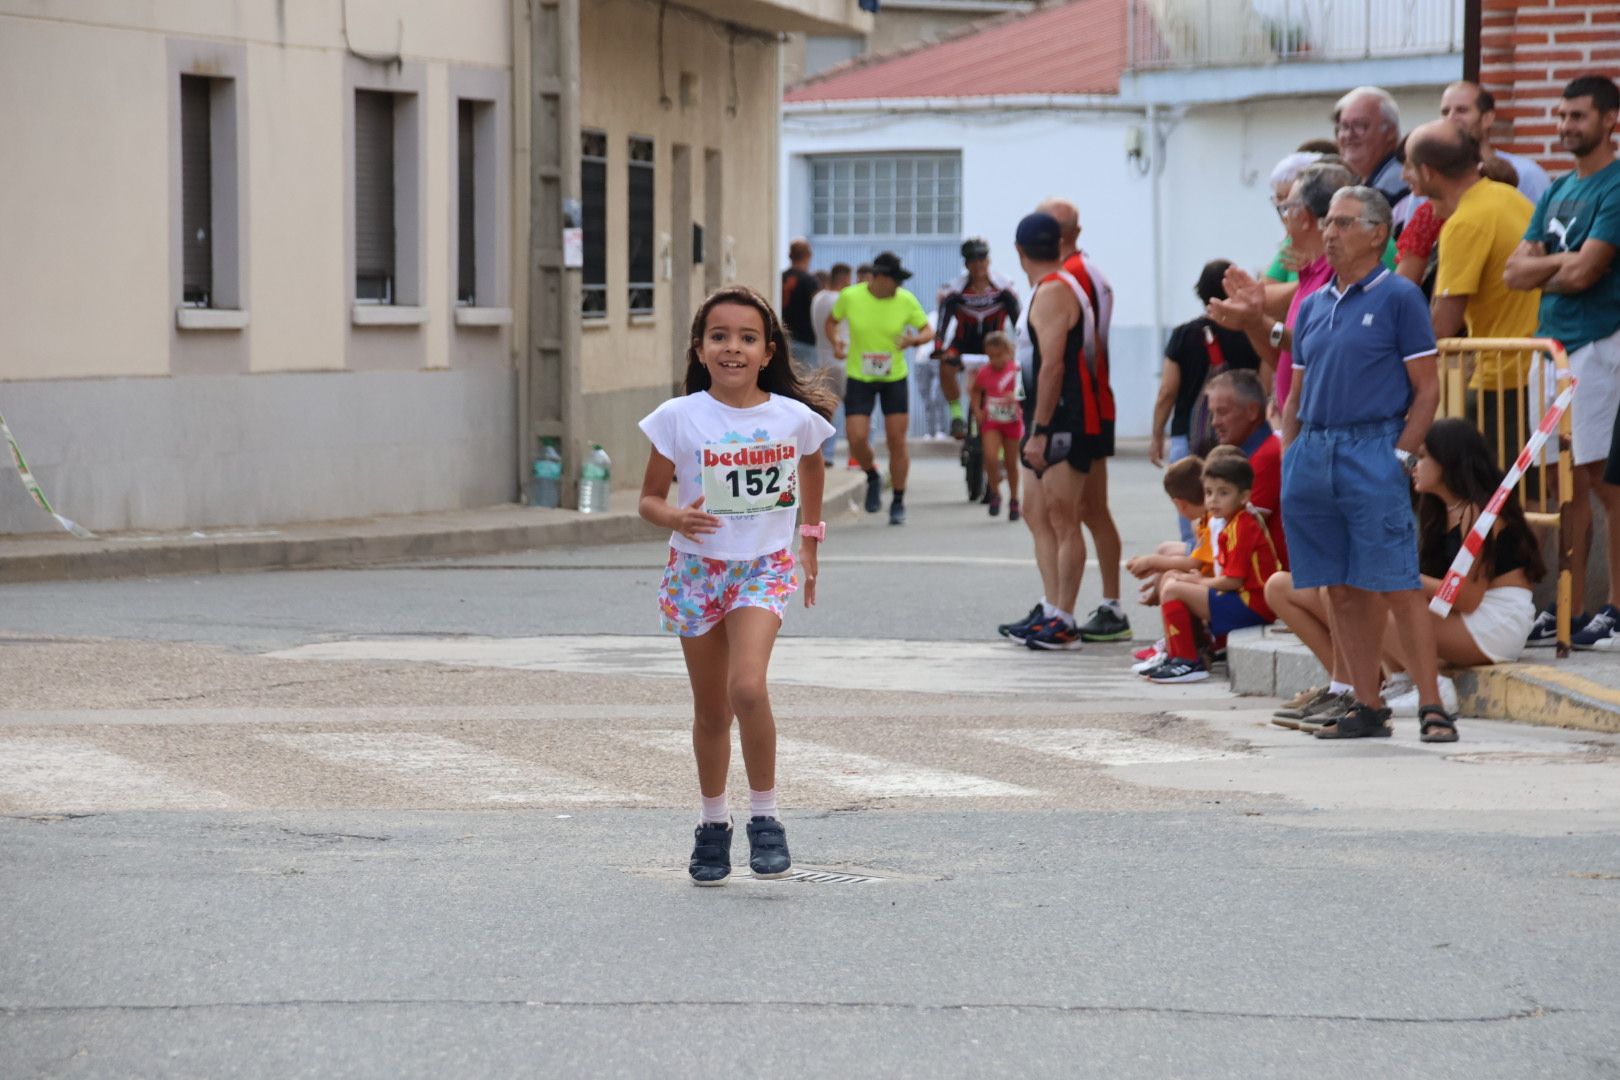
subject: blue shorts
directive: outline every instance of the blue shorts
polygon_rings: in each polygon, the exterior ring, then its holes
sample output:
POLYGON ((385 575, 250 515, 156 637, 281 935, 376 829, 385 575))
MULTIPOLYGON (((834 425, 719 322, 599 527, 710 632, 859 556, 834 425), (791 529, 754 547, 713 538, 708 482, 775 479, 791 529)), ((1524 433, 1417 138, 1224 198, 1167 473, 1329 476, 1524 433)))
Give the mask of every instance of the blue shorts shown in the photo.
POLYGON ((1209 589, 1210 620, 1209 626, 1212 636, 1221 637, 1235 630, 1251 627, 1267 625, 1272 621, 1256 612, 1244 602, 1238 592, 1209 589))
POLYGON ((1288 448, 1282 462, 1282 507, 1294 588, 1343 585, 1381 594, 1421 588, 1411 483, 1393 450, 1406 421, 1393 419, 1341 427, 1306 427, 1288 448))

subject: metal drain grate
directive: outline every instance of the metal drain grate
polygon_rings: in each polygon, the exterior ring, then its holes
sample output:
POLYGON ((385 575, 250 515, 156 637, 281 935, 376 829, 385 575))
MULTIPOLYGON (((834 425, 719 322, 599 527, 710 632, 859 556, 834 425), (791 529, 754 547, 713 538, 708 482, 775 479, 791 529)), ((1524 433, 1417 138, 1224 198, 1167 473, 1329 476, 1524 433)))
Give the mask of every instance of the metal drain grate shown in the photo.
MULTIPOLYGON (((856 884, 880 882, 881 878, 870 876, 802 869, 791 871, 787 877, 779 879, 771 879, 770 883, 781 881, 789 881, 824 884, 856 884)), ((745 872, 735 876, 741 880, 758 881, 749 873, 745 872)))

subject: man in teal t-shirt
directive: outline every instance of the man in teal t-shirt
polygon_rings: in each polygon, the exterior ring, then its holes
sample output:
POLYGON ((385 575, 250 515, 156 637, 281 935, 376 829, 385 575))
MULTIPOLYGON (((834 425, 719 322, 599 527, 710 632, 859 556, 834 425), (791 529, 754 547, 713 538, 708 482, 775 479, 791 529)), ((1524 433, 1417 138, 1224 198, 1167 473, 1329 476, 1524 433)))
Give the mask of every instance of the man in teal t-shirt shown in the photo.
POLYGON ((849 341, 845 356, 847 377, 845 400, 846 431, 852 454, 867 474, 866 512, 875 513, 881 509, 882 482, 870 441, 871 413, 881 402, 893 489, 890 524, 905 523, 904 492, 909 466, 906 438, 909 415, 909 398, 905 349, 933 340, 927 317, 916 297, 900 285, 911 276, 897 255, 885 251, 872 261, 872 281, 848 287, 839 294, 827 323, 828 337, 837 340, 834 330, 840 320, 849 323, 849 341))
MULTIPOLYGON (((1523 241, 1507 263, 1503 281, 1512 289, 1541 289, 1538 334, 1558 340, 1565 347, 1577 385, 1571 409, 1574 497, 1567 524, 1574 543, 1571 565, 1574 602, 1583 603, 1592 495, 1604 503, 1608 524, 1608 602, 1589 618, 1577 619, 1571 641, 1576 649, 1620 650, 1620 486, 1603 481, 1605 462, 1620 449, 1614 445, 1620 411, 1620 260, 1620 165, 1612 142, 1620 111, 1620 87, 1603 76, 1583 76, 1566 85, 1556 113, 1560 146, 1575 158, 1575 171, 1557 178, 1538 202, 1523 241)), ((1550 612, 1542 612, 1531 632, 1530 645, 1552 645, 1555 639, 1550 612)))

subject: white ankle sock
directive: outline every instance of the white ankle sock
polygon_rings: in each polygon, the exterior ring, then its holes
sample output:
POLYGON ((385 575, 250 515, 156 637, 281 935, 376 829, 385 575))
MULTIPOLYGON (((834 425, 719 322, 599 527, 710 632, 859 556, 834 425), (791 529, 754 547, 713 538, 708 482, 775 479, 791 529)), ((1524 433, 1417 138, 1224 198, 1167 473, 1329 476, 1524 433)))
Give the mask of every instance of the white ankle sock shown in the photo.
POLYGON ((1341 682, 1336 680, 1332 680, 1329 685, 1329 692, 1336 695, 1344 693, 1354 689, 1350 684, 1341 682))
POLYGON ((727 796, 723 791, 720 795, 713 797, 701 796, 702 810, 701 823, 729 823, 730 819, 727 803, 727 796))
POLYGON ((1072 626, 1075 622, 1074 616, 1069 612, 1059 609, 1054 608, 1052 612, 1052 617, 1061 619, 1066 626, 1072 626))
POLYGON ((1045 618, 1054 618, 1060 610, 1043 599, 1041 602, 1042 611, 1045 618))
POLYGON ((1123 616, 1123 610, 1122 605, 1119 599, 1104 599, 1101 606, 1107 608, 1114 614, 1119 616, 1123 616))
POLYGON ((751 816, 777 818, 779 814, 776 788, 774 787, 766 791, 758 791, 751 789, 749 790, 751 816))

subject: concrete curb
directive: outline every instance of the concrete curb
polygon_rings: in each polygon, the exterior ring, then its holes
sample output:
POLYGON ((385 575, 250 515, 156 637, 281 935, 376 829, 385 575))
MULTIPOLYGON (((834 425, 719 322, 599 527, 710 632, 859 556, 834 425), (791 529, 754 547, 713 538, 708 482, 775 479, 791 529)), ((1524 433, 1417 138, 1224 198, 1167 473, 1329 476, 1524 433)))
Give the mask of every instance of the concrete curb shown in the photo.
MULTIPOLYGON (((1607 733, 1620 733, 1620 689, 1609 687, 1570 671, 1544 664, 1522 662, 1450 671, 1458 690, 1460 711, 1464 716, 1607 733)), ((1229 681, 1235 693, 1288 698, 1312 686, 1324 684, 1329 676, 1304 645, 1292 636, 1273 636, 1270 631, 1258 628, 1234 632, 1228 639, 1229 681)))
MULTIPOLYGON (((666 535, 624 506, 635 497, 625 492, 615 500, 621 507, 599 514, 509 506, 473 511, 290 526, 269 537, 259 531, 237 530, 239 535, 189 536, 84 541, 50 538, 0 543, 0 584, 72 580, 96 580, 181 574, 200 575, 269 570, 331 568, 410 560, 474 556, 574 545, 597 545, 657 539, 666 535)), ((864 476, 829 472, 823 511, 829 517, 845 514, 851 496, 864 485, 864 476)))

